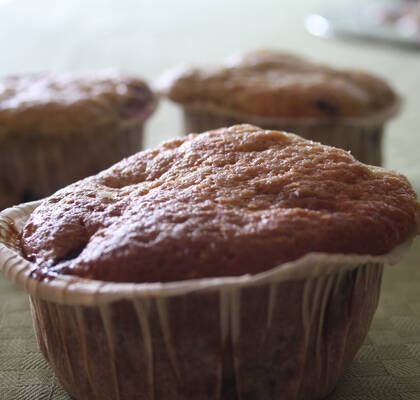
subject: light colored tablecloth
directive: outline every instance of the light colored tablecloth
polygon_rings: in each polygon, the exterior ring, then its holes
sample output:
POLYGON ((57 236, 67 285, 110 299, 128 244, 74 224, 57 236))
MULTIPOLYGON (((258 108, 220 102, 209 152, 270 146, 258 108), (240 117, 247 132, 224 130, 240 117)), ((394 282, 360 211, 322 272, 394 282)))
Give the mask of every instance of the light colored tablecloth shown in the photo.
MULTIPOLYGON (((401 114, 388 125, 384 149, 386 167, 405 173, 420 194, 420 52, 365 43, 322 40, 310 36, 304 31, 303 18, 311 12, 355 2, 326 0, 287 1, 275 0, 217 0, 207 1, 185 0, 68 0, 64 1, 44 0, 0 0, 0 74, 7 74, 51 69, 61 71, 91 70, 114 67, 137 73, 151 81, 167 68, 180 63, 191 62, 203 64, 216 63, 236 51, 259 47, 274 47, 298 53, 340 67, 360 68, 376 73, 390 81, 405 100, 401 114)), ((385 276, 381 302, 367 340, 330 400, 420 400, 420 270, 418 265, 420 257, 419 240, 401 265, 388 268, 385 276)), ((69 399, 62 389, 36 347, 26 296, 0 277, 0 400, 69 399)), ((148 125, 145 143, 148 148, 181 133, 180 110, 167 102, 163 102, 148 125)))

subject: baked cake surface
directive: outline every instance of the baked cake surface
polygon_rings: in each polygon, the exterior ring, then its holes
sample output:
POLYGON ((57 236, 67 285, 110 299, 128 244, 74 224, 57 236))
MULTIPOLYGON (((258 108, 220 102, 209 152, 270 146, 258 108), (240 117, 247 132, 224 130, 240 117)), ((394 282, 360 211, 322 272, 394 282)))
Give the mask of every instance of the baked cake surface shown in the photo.
POLYGON ((0 138, 10 135, 23 134, 30 135, 34 134, 53 135, 69 133, 89 134, 93 131, 111 129, 126 119, 134 119, 144 120, 152 113, 156 105, 155 97, 145 82, 134 77, 117 71, 105 71, 88 74, 38 73, 0 77, 0 138))
POLYGON ((203 277, 230 276, 259 272, 297 258, 309 252, 352 253, 377 255, 386 253, 419 232, 420 206, 410 185, 402 175, 360 163, 345 151, 305 140, 295 135, 274 131, 266 131, 250 125, 237 125, 169 141, 154 149, 144 151, 125 159, 99 174, 73 184, 55 193, 35 210, 24 228, 21 239, 24 252, 42 274, 72 274, 88 278, 119 282, 135 282, 172 281, 203 277))
POLYGON ((319 119, 367 117, 392 108, 396 104, 397 96, 385 81, 368 73, 354 70, 340 70, 311 62, 295 55, 274 51, 265 50, 252 52, 232 57, 225 65, 218 68, 183 68, 170 71, 162 76, 157 85, 171 99, 186 106, 223 110, 270 118, 312 118, 319 119))

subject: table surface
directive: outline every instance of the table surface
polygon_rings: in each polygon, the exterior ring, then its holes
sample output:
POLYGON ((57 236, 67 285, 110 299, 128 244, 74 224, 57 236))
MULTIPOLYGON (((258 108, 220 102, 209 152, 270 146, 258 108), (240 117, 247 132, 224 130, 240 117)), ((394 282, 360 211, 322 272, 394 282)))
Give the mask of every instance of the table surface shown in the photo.
MULTIPOLYGON (((405 174, 420 194, 420 165, 418 153, 420 148, 420 51, 358 41, 322 40, 311 36, 304 30, 303 19, 310 13, 355 3, 354 1, 312 0, 290 2, 285 0, 213 0, 209 2, 189 0, 119 0, 69 0, 60 2, 51 0, 0 0, 0 74, 45 70, 68 71, 86 71, 113 67, 136 73, 153 82, 166 68, 189 62, 202 64, 217 63, 234 52, 255 48, 276 48, 294 52, 339 67, 360 68, 382 76, 390 82, 404 99, 401 114, 387 125, 384 147, 385 166, 405 174)), ((417 265, 420 253, 420 240, 417 240, 405 260, 398 265, 386 269, 381 302, 367 339, 345 376, 329 399, 346 400, 394 399, 411 400, 420 399, 420 270, 417 265)), ((69 399, 68 395, 61 389, 53 374, 39 352, 34 337, 26 296, 0 275, 0 400, 19 399, 69 399)), ((157 112, 147 125, 145 145, 150 147, 181 134, 181 114, 177 106, 162 101, 157 112)))

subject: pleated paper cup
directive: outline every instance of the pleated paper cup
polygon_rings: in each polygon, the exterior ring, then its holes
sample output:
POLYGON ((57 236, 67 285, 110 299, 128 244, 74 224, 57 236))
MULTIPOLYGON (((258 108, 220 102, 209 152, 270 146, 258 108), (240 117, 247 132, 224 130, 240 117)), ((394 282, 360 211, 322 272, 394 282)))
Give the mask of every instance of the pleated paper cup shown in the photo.
POLYGON ((0 210, 15 204, 44 197, 69 184, 107 168, 123 158, 133 154, 141 149, 143 130, 143 122, 135 120, 124 123, 114 129, 97 132, 91 135, 72 135, 59 132, 55 135, 15 135, 0 140, 0 210))
POLYGON ((332 390, 364 340, 378 303, 383 265, 397 262, 409 246, 408 242, 383 256, 334 255, 313 253, 260 274, 228 278, 201 279, 170 283, 129 284, 87 280, 71 276, 60 276, 49 281, 33 279, 30 274, 35 266, 22 257, 18 241, 19 233, 31 213, 37 206, 38 202, 10 208, 0 214, 0 265, 5 275, 29 294, 34 326, 40 348, 66 390, 76 399, 146 399, 150 400, 207 399, 273 399, 302 400, 321 399, 332 390))
POLYGON ((184 133, 199 132, 242 123, 249 123, 265 129, 270 129, 291 132, 313 141, 350 151, 355 158, 366 164, 380 166, 382 165, 382 141, 385 122, 398 112, 400 105, 400 99, 389 108, 372 117, 360 118, 343 118, 327 120, 300 118, 266 118, 243 114, 208 105, 187 105, 183 107, 184 121, 184 133))

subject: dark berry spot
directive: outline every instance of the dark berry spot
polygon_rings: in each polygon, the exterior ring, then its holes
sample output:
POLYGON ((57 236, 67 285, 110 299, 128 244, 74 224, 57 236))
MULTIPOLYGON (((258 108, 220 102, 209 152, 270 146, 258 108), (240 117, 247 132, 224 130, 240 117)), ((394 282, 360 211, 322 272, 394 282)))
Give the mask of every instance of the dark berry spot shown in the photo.
POLYGON ((324 99, 320 99, 316 101, 315 105, 318 110, 328 115, 329 116, 337 116, 339 111, 338 106, 324 99))

